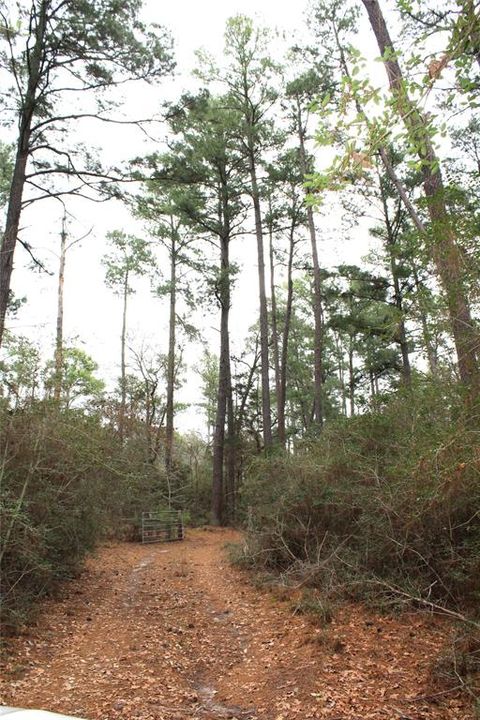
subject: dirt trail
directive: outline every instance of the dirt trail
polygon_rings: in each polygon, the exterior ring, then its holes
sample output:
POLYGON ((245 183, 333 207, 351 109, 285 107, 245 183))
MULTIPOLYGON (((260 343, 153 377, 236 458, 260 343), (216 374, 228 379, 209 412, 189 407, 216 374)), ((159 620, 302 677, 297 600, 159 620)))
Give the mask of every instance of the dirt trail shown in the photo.
POLYGON ((474 716, 467 702, 454 694, 436 695, 440 689, 432 687, 430 669, 449 633, 443 623, 416 615, 399 619, 381 618, 355 606, 342 609, 327 628, 321 628, 310 619, 292 614, 291 604, 252 587, 245 576, 228 564, 223 544, 240 539, 233 531, 191 530, 183 543, 144 546, 126 544, 104 547, 89 561, 81 578, 67 585, 62 599, 47 601, 35 628, 13 641, 11 658, 4 665, 0 704, 41 708, 96 719, 126 720, 133 718, 164 720, 203 719, 302 720, 310 718, 333 720, 471 720, 474 716))

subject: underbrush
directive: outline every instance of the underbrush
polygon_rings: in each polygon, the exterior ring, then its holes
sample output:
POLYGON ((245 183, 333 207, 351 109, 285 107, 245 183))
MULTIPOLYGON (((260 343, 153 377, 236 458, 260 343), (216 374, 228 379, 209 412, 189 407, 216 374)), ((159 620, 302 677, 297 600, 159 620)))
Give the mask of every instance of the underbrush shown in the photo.
POLYGON ((59 582, 75 575, 81 567, 85 554, 93 548, 100 538, 115 536, 122 525, 122 517, 131 515, 135 511, 138 497, 147 499, 155 480, 147 474, 152 472, 130 447, 122 451, 117 438, 102 422, 101 417, 78 410, 60 411, 47 403, 38 404, 14 413, 5 410, 0 412, 0 478, 2 491, 0 502, 1 543, 0 547, 2 628, 4 632, 18 630, 27 622, 41 597, 51 593, 59 582))
POLYGON ((276 574, 282 584, 296 588, 314 588, 320 590, 327 603, 343 598, 356 599, 387 609, 413 605, 451 614, 454 618, 476 618, 480 599, 480 425, 473 412, 466 414, 456 389, 424 384, 407 394, 392 399, 381 410, 328 424, 319 439, 297 448, 293 454, 277 454, 253 462, 241 496, 248 517, 248 529, 243 547, 237 553, 237 562, 256 571, 276 574))
POLYGON ((476 711, 480 717, 480 627, 472 627, 471 625, 459 624, 448 645, 432 667, 432 680, 446 686, 466 690, 472 697, 476 711))

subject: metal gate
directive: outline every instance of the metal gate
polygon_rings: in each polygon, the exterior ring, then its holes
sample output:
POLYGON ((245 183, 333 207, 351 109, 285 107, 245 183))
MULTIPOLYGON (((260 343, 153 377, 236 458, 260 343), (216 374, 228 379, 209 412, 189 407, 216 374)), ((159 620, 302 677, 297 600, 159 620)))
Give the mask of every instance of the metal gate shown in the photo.
POLYGON ((141 533, 142 543, 166 542, 183 540, 185 535, 184 530, 182 511, 158 511, 156 512, 143 512, 141 522, 141 533))

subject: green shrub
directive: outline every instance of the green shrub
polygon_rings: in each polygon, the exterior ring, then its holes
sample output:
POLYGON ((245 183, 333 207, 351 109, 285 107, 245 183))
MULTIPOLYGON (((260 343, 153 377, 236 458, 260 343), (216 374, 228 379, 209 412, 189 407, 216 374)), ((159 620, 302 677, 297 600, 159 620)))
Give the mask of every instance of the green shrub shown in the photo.
POLYGON ((39 403, 17 412, 4 411, 1 416, 0 451, 3 461, 0 469, 2 490, 0 505, 2 589, 2 627, 14 629, 25 622, 32 608, 40 597, 51 592, 58 582, 77 574, 86 553, 92 549, 100 538, 115 533, 125 515, 134 513, 152 496, 155 485, 152 473, 142 458, 132 455, 132 448, 122 450, 116 437, 98 416, 79 410, 60 411, 49 403, 39 403))
POLYGON ((275 570, 283 574, 285 580, 321 588, 328 593, 401 602, 431 602, 468 612, 477 608, 480 597, 480 457, 477 424, 473 415, 466 417, 456 388, 424 383, 393 399, 380 411, 330 423, 319 439, 297 448, 295 452, 256 460, 251 465, 242 496, 244 511, 248 508, 249 526, 242 562, 261 570, 275 570))

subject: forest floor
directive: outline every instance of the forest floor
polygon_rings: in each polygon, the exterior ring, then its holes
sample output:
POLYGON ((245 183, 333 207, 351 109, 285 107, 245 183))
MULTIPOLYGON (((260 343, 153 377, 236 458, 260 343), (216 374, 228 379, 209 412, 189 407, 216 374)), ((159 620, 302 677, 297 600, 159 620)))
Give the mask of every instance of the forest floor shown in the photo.
POLYGON ((335 720, 469 720, 475 716, 467 699, 434 683, 432 670, 452 631, 444 620, 420 614, 407 614, 397 618, 379 616, 360 606, 348 605, 337 611, 331 623, 321 628, 315 619, 292 613, 292 602, 252 586, 248 576, 229 565, 224 545, 241 539, 233 530, 190 530, 184 543, 150 545, 118 544, 102 547, 88 562, 80 577, 64 586, 61 597, 45 601, 35 626, 7 643, 0 687, 0 704, 45 709, 89 718, 115 720, 172 720, 236 718, 240 720, 306 720, 312 718, 335 720))

